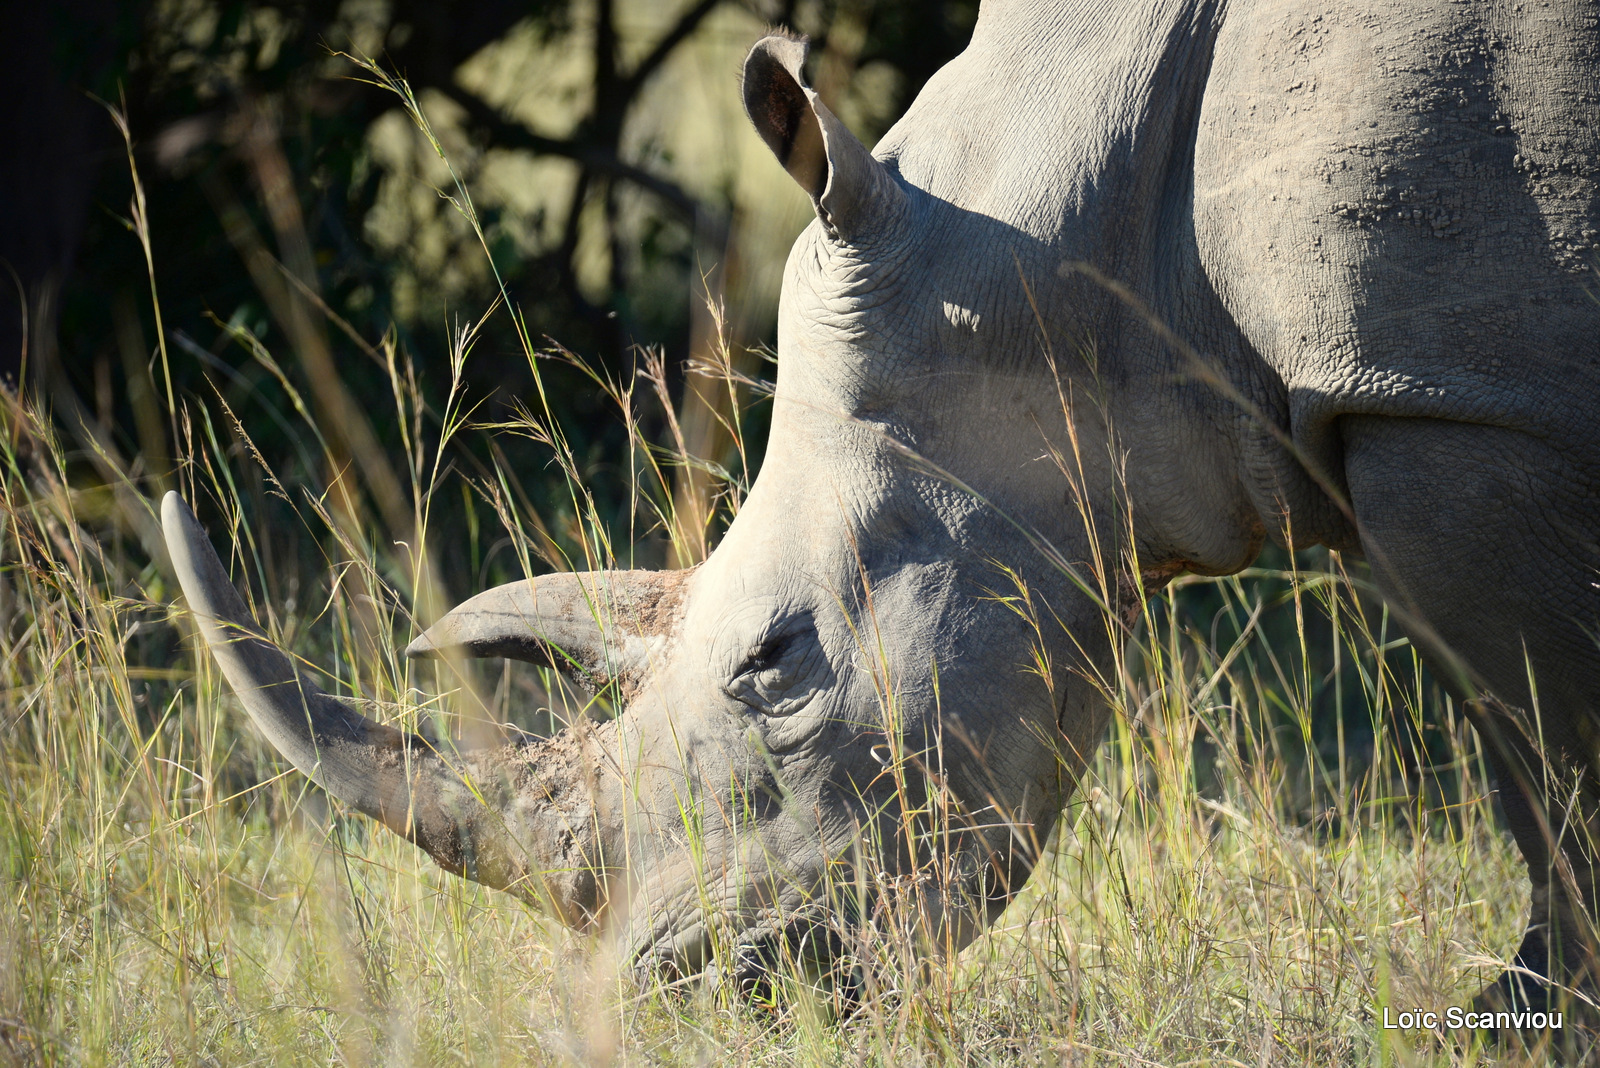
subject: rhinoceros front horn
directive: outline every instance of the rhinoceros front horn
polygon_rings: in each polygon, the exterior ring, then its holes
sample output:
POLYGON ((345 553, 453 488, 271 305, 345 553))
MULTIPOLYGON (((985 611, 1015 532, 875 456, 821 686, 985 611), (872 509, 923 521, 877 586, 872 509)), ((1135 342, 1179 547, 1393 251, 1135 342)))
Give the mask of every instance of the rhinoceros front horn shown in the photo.
MULTIPOLYGON (((167 494, 162 509, 164 533, 175 570, 204 639, 253 722, 280 753, 332 795, 424 848, 444 869, 545 905, 566 921, 579 926, 596 918, 604 906, 609 853, 615 848, 621 784, 587 772, 601 762, 572 731, 552 738, 445 754, 425 740, 368 719, 325 694, 270 641, 249 614, 191 509, 174 493, 167 494)), ((576 622, 567 635, 548 616, 543 638, 519 645, 510 637, 507 616, 457 610, 428 633, 448 647, 459 632, 465 649, 506 656, 538 647, 548 659, 561 637, 580 637, 576 622)), ((487 603, 515 610, 524 602, 506 590, 489 592, 487 603)), ((576 596, 582 585, 574 576, 558 576, 556 585, 576 596)), ((592 661, 592 648, 574 659, 592 661)), ((564 601, 552 593, 547 608, 564 601)), ((431 639, 419 652, 438 649, 431 639)), ((531 587, 526 595, 544 604, 531 587)), ((633 655, 622 642, 619 655, 633 655)))

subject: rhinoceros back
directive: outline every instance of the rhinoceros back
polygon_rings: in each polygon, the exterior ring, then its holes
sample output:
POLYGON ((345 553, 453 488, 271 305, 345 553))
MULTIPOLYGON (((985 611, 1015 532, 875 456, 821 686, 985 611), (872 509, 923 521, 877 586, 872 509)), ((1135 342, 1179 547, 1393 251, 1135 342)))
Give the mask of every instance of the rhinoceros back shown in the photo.
POLYGON ((1459 3, 1442 0, 1384 0, 1370 5, 1232 4, 1222 25, 1196 143, 1196 235, 1208 275, 1245 334, 1288 385, 1294 438, 1309 455, 1338 470, 1336 422, 1348 414, 1441 418, 1524 430, 1593 453, 1600 445, 1600 305, 1590 298, 1600 234, 1600 8, 1584 0, 1543 3, 1459 3))

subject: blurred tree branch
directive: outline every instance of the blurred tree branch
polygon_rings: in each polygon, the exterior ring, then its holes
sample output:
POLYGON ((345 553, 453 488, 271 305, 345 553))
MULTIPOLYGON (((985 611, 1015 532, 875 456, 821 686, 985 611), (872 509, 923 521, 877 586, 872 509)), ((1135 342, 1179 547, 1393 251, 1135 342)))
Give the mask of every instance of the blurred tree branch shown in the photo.
POLYGON ((708 212, 703 203, 676 183, 621 159, 614 146, 595 145, 581 138, 561 139, 540 135, 519 122, 506 117, 476 95, 451 85, 440 90, 466 111, 473 126, 484 141, 497 147, 526 149, 535 153, 573 160, 590 172, 631 183, 655 196, 684 218, 699 226, 712 225, 707 238, 713 243, 724 234, 725 224, 718 215, 708 212))
POLYGON ((673 28, 666 33, 623 81, 622 96, 629 101, 635 98, 646 81, 665 61, 673 50, 689 38, 706 18, 723 0, 701 0, 685 12, 673 28))

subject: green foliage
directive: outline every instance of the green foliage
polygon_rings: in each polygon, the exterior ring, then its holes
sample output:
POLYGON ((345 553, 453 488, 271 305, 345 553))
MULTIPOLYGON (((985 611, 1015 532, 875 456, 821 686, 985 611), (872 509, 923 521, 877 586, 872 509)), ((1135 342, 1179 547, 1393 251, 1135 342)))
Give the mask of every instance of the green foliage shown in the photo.
MULTIPOLYGON (((684 394, 684 361, 702 357, 694 324, 708 294, 727 308, 740 347, 772 342, 773 279, 751 289, 720 266, 738 260, 744 276, 774 276, 792 234, 740 236, 741 219, 766 214, 724 152, 683 150, 684 136, 663 128, 688 69, 716 64, 720 97, 734 101, 739 51, 769 22, 792 23, 813 36, 827 90, 870 138, 886 129, 932 72, 966 44, 976 4, 908 2, 771 4, 750 0, 662 5, 635 0, 479 0, 475 4, 245 0, 105 0, 115 18, 61 23, 51 31, 68 63, 58 74, 125 112, 140 173, 165 330, 154 322, 140 243, 129 241, 131 178, 124 165, 98 167, 77 258, 54 309, 34 310, 54 336, 35 359, 33 389, 42 401, 71 411, 66 429, 82 447, 81 423, 139 480, 168 480, 175 447, 153 407, 152 357, 158 334, 190 355, 171 364, 175 394, 225 400, 287 486, 326 483, 289 412, 286 382, 339 437, 348 418, 315 366, 330 363, 350 398, 386 397, 389 372, 357 339, 390 337, 428 407, 444 403, 455 324, 502 294, 534 342, 555 337, 619 381, 635 373, 639 347, 659 350, 673 404, 684 394), (491 275, 475 229, 433 191, 448 180, 393 98, 346 57, 371 55, 405 74, 456 163, 478 188, 481 235, 497 268, 491 275), (241 330, 277 354, 284 380, 257 361, 241 330)), ((559 361, 542 368, 553 410, 609 521, 626 525, 627 479, 607 477, 612 458, 628 451, 628 432, 586 375, 559 361)), ((505 315, 485 322, 467 382, 484 420, 504 421, 537 390, 517 329, 505 315)), ((542 477, 546 457, 520 438, 501 438, 493 448, 465 442, 462 461, 484 470, 497 459, 522 474, 528 499, 556 526, 566 523, 563 479, 542 477)), ((400 430, 380 412, 366 433, 390 466, 402 463, 400 430)), ((738 114, 681 116, 680 124, 715 126, 721 139, 748 135, 738 114)), ((121 160, 110 116, 97 125, 106 159, 121 160)), ((404 537, 378 500, 365 515, 392 537, 404 537)), ((666 430, 659 408, 635 413, 652 439, 666 430)), ((440 521, 458 530, 470 520, 444 504, 440 521)), ((472 588, 482 575, 450 574, 451 588, 472 588)), ((104 475, 88 463, 72 471, 75 483, 104 475)), ((667 550, 643 545, 646 561, 667 550)))

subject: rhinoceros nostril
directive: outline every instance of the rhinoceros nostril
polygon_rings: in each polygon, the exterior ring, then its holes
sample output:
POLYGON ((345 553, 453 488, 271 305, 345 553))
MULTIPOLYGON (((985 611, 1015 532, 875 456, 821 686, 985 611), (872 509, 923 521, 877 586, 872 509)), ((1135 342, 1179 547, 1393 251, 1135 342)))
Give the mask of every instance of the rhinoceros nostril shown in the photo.
POLYGON ((675 989, 690 987, 707 969, 712 957, 712 942, 710 933, 704 924, 696 923, 687 929, 661 937, 648 947, 636 952, 631 966, 636 985, 643 991, 656 987, 675 989))
POLYGON ((809 991, 831 1002, 841 1018, 850 1016, 863 1002, 867 988, 865 973, 860 964, 851 960, 836 929, 825 921, 793 921, 784 928, 741 943, 735 949, 726 976, 742 999, 758 1004, 776 1005, 786 988, 809 991))

